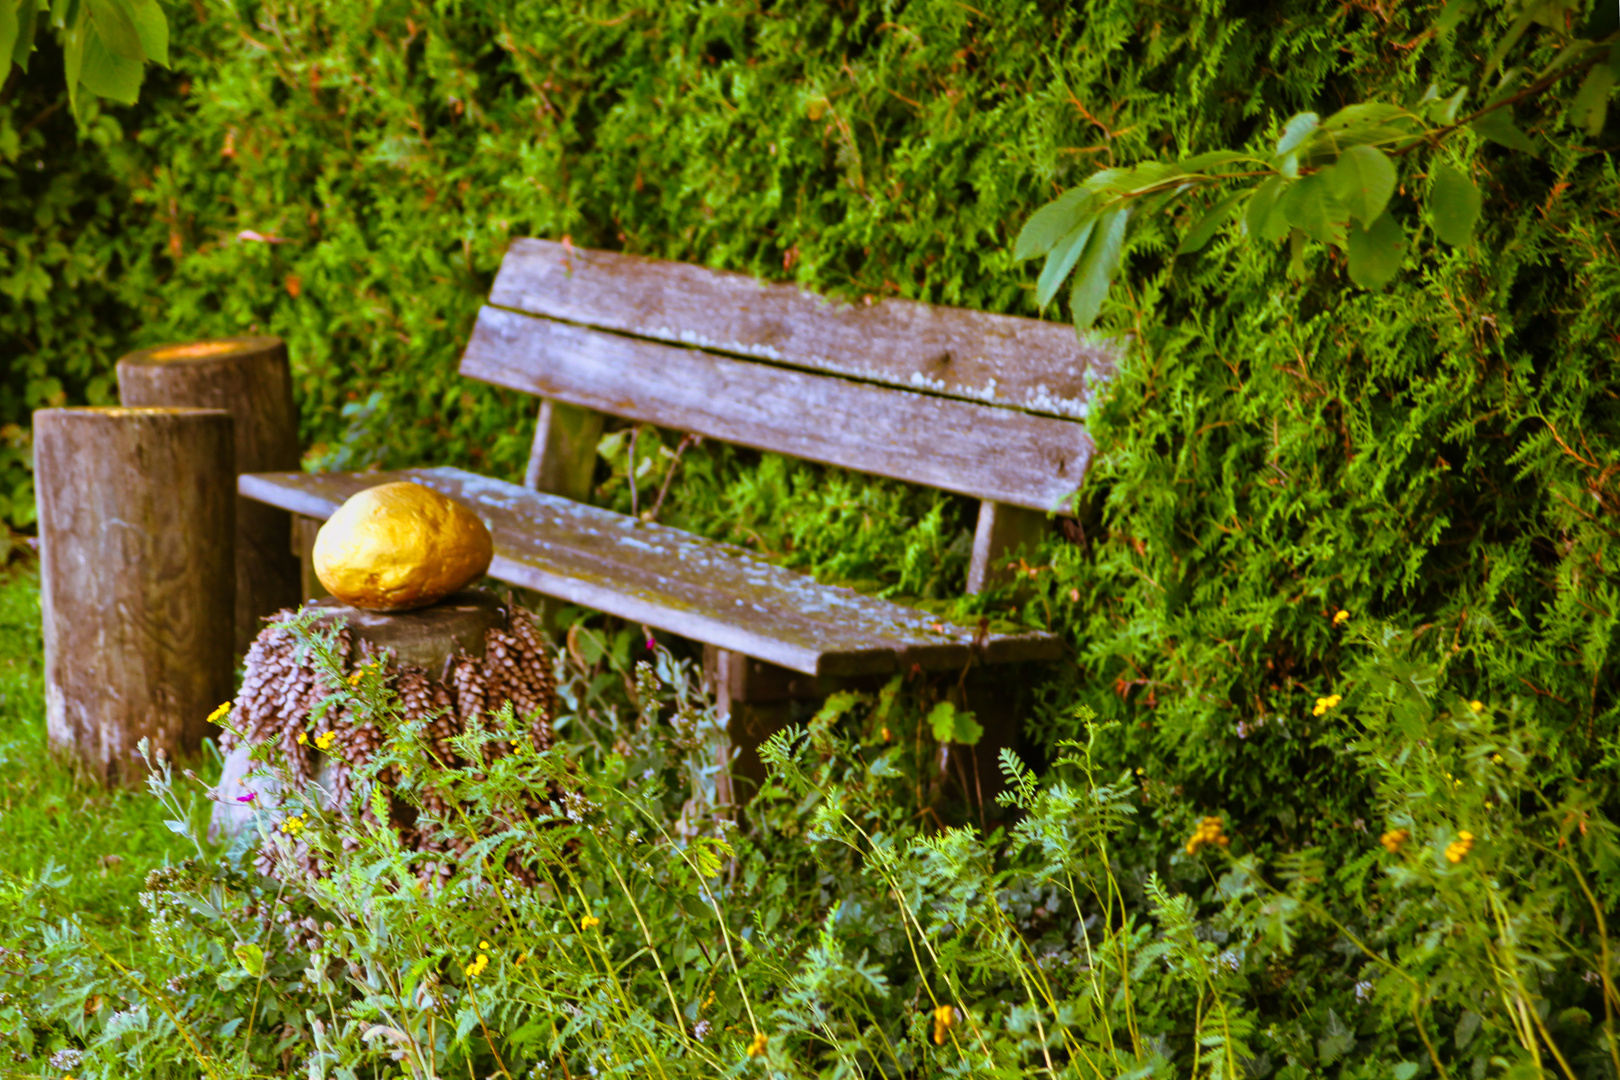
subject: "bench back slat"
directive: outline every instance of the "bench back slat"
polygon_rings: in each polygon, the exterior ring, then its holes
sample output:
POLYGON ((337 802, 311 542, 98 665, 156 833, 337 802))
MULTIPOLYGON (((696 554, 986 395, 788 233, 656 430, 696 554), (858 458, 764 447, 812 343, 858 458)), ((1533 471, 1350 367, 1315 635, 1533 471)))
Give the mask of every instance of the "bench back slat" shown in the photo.
POLYGON ((677 262, 577 248, 550 240, 514 240, 501 266, 489 300, 492 305, 667 342, 694 346, 842 376, 1071 419, 1084 419, 1095 387, 1112 375, 1118 356, 1117 342, 1078 341, 1071 325, 892 299, 868 305, 829 300, 790 284, 768 284, 750 276, 677 262))
POLYGON ((1094 448, 1083 426, 1075 422, 772 366, 485 306, 481 311, 461 363, 461 373, 493 384, 627 418, 751 447, 917 483, 961 494, 1044 511, 1056 508, 1077 489, 1094 448))

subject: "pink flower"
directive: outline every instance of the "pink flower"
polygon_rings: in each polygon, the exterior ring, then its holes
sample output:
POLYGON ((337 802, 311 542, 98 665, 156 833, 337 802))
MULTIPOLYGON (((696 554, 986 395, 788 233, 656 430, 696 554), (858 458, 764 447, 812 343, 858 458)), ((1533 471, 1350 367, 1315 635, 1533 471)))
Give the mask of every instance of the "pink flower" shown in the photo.
POLYGON ((236 797, 236 801, 243 803, 250 803, 254 801, 256 797, 256 792, 250 792, 246 795, 236 797))

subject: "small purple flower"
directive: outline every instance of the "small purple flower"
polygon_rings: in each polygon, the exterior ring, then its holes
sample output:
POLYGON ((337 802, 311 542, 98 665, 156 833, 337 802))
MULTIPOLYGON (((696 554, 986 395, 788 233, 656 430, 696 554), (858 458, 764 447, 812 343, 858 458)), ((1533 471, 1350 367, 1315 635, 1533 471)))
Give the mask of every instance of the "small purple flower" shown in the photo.
POLYGON ((250 792, 246 795, 236 797, 236 801, 243 803, 252 803, 256 798, 257 792, 250 792))

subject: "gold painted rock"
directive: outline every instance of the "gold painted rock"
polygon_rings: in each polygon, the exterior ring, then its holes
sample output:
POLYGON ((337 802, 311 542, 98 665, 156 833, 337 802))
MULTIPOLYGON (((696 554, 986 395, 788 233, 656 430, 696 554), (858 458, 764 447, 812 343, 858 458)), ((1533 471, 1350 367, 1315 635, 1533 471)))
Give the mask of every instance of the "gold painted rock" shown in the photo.
POLYGON ((320 529, 313 550, 314 569, 323 586, 337 598, 357 608, 381 611, 400 611, 432 604, 469 584, 486 573, 493 554, 491 535, 478 517, 461 504, 423 486, 409 482, 393 482, 361 491, 346 501, 320 529))

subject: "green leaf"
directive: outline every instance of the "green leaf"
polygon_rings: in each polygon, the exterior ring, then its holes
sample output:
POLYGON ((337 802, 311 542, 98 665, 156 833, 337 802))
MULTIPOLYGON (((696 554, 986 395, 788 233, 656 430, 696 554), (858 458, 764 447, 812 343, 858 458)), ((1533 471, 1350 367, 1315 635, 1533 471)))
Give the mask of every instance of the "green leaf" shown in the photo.
POLYGON ((1500 64, 1512 47, 1528 29, 1535 15, 1536 0, 1527 0, 1525 8, 1511 26, 1488 58, 1483 74, 1488 77, 1500 64))
POLYGON ((1606 120, 1610 94, 1617 81, 1616 73, 1610 66, 1598 65, 1591 69, 1582 83, 1570 107, 1568 115, 1570 122, 1584 129, 1588 135, 1595 138, 1601 133, 1606 120))
POLYGON ((1383 212, 1396 187, 1397 175, 1393 162, 1386 154, 1370 146, 1355 146, 1346 151, 1327 174, 1334 196, 1350 214, 1364 225, 1370 224, 1383 212))
POLYGON ((1022 228, 1015 243, 1014 258, 1019 261, 1046 254, 1064 237, 1070 233, 1082 213, 1082 205, 1093 196, 1083 188, 1074 188, 1036 210, 1022 228))
MULTIPOLYGON (((19 12, 16 0, 0 0, 0 57, 9 58, 13 55, 18 41, 20 25, 19 12)), ((9 75, 10 63, 3 64, 4 72, 9 75)))
POLYGON ((1083 253, 1088 239, 1092 233, 1097 220, 1096 215, 1089 215, 1076 226, 1051 250, 1037 282, 1036 295, 1038 305, 1043 308, 1051 301, 1074 265, 1083 253))
POLYGON ((1109 285, 1119 263, 1129 214, 1122 208, 1105 213, 1093 234, 1077 272, 1070 298, 1071 310, 1076 328, 1084 330, 1094 322, 1107 295, 1109 285))
POLYGON ((1348 270, 1352 282, 1360 287, 1371 290, 1380 289, 1392 279, 1399 270, 1405 253, 1406 241, 1404 231, 1387 211, 1365 229, 1353 224, 1347 234, 1348 270))
POLYGON ((1482 200, 1479 190, 1470 178, 1458 169, 1446 162, 1438 162, 1434 168, 1428 206, 1436 235, 1443 241, 1453 246, 1462 246, 1469 242, 1473 228, 1480 215, 1482 200))
POLYGON ((1477 0, 1448 0, 1435 24, 1436 33, 1442 38, 1449 35, 1466 15, 1472 12, 1477 5, 1477 0))
POLYGON ((1186 174, 1199 174, 1211 168, 1247 159, 1248 155, 1230 151, 1216 151, 1198 155, 1175 163, 1174 168, 1179 172, 1186 174))
POLYGON ((1508 109, 1504 108, 1486 114, 1473 121, 1470 127, 1479 135, 1506 148, 1518 150, 1533 154, 1537 152, 1536 146, 1529 137, 1513 123, 1508 109))
POLYGON ((1449 125, 1455 123, 1461 105, 1467 94, 1467 88, 1463 87, 1445 99, 1438 100, 1431 104, 1428 111, 1429 118, 1438 124, 1449 125))
POLYGON ((1246 213, 1246 224, 1250 234, 1268 242, 1277 242, 1286 232, 1288 227, 1286 218, 1279 209, 1279 203, 1289 181, 1279 176, 1274 176, 1263 183, 1255 190, 1246 213))
POLYGON ((117 57, 139 63, 144 61, 146 55, 127 0, 85 0, 89 8, 92 26, 108 52, 117 57))
POLYGON ((247 972, 254 977, 262 976, 264 972, 264 956, 262 948, 250 942, 241 942, 234 946, 232 953, 247 972))
POLYGON ((1320 120, 1318 114, 1307 112, 1294 115, 1287 123, 1277 144, 1275 153, 1279 157, 1285 156, 1302 144, 1309 135, 1318 127, 1320 120))
POLYGON ((1182 239, 1176 250, 1177 255, 1194 253, 1202 249, 1231 215, 1239 202, 1248 195, 1248 191, 1239 191, 1222 199, 1206 212, 1186 235, 1182 239))
MULTIPOLYGON (((33 49, 38 20, 39 6, 38 0, 20 0, 16 8, 17 29, 13 47, 9 54, 12 60, 25 74, 28 69, 28 63, 33 49)), ((0 51, 0 64, 3 64, 6 51, 0 51)))
POLYGON ((1393 1066, 1391 1070, 1392 1080, 1410 1080, 1417 1075, 1419 1068, 1417 1062, 1403 1061, 1393 1066))
POLYGON ((983 736, 983 727, 976 722, 971 712, 959 711, 950 701, 941 701, 930 711, 927 721, 937 741, 973 745, 983 736))
POLYGON ((154 0, 132 0, 131 15, 146 58, 166 68, 169 66, 168 48, 169 40, 169 30, 166 19, 159 4, 154 0))
POLYGON ((143 72, 142 62, 112 53, 92 27, 86 27, 82 64, 78 80, 84 88, 94 94, 121 104, 132 104, 137 100, 143 72))
POLYGON ((1280 208, 1288 224, 1320 242, 1334 244, 1342 243, 1348 214, 1334 197, 1328 174, 1319 171, 1291 184, 1280 200, 1280 208))

